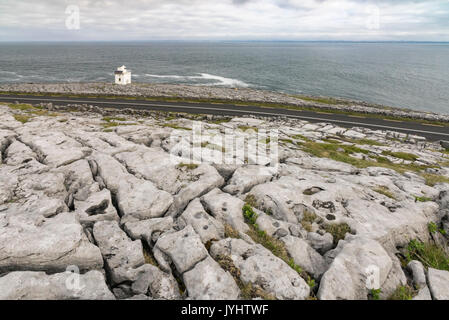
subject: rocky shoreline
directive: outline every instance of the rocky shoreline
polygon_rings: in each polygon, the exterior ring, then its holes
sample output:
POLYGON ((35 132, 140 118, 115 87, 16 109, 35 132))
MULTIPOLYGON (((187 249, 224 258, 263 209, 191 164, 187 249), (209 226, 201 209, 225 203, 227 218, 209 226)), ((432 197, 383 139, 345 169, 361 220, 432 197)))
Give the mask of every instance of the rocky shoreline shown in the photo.
POLYGON ((449 114, 442 114, 387 107, 364 102, 322 97, 315 97, 299 96, 269 91, 246 88, 230 88, 203 86, 168 84, 158 84, 138 83, 122 86, 109 83, 22 83, 20 84, 0 84, 0 92, 31 93, 43 94, 48 93, 55 94, 88 95, 114 95, 119 96, 188 99, 223 100, 242 102, 262 103, 285 105, 292 107, 299 107, 318 108, 330 110, 380 115, 385 116, 443 122, 449 122, 449 114))
MULTIPOLYGON (((62 106, 9 104, 0 106, 0 299, 292 299, 349 300, 388 299, 449 300, 449 152, 437 143, 429 142, 423 137, 359 128, 346 129, 325 123, 312 124, 301 120, 186 115, 132 110, 113 111, 85 105, 62 106), (221 162, 229 150, 225 139, 230 132, 237 141, 257 141, 257 148, 233 156, 230 164, 221 162), (264 148, 277 154, 278 163, 260 151, 264 148), (427 250, 432 250, 435 261, 425 259, 427 250), (198 126, 202 132, 199 140, 194 137, 198 126)), ((61 90, 59 86, 22 85, 24 90, 61 90)), ((62 88, 73 93, 86 88, 72 84, 62 88)), ((133 92, 137 85, 127 88, 133 92)))

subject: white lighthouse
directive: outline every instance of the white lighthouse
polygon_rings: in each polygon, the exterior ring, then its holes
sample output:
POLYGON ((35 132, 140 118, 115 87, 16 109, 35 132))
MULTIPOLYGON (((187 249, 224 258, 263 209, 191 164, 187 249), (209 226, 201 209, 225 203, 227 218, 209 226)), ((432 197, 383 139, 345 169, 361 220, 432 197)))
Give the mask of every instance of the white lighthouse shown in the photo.
POLYGON ((115 84, 123 85, 130 84, 131 82, 131 71, 125 69, 127 68, 124 65, 120 67, 115 71, 115 84))

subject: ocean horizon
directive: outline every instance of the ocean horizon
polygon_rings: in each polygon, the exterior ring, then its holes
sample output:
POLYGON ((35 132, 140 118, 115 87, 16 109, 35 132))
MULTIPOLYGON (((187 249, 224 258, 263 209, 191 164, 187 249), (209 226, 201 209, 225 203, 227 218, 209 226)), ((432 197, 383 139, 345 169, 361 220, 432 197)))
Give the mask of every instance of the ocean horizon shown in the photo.
POLYGON ((286 93, 336 97, 369 102, 394 107, 449 114, 449 42, 389 41, 292 41, 288 40, 226 41, 211 40, 207 41, 143 41, 23 42, 0 42, 0 83, 14 83, 101 82, 113 82, 113 71, 120 65, 126 65, 133 73, 133 82, 183 84, 261 89, 286 93))

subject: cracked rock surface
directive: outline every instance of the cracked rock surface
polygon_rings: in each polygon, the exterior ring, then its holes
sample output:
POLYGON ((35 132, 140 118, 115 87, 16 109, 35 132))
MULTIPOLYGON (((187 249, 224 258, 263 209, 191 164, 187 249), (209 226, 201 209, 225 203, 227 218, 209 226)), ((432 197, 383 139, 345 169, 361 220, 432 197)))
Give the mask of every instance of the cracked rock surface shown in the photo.
POLYGON ((381 298, 388 298, 397 288, 409 285, 416 289, 415 300, 449 299, 449 271, 436 269, 417 261, 405 261, 402 251, 412 240, 436 243, 447 251, 449 228, 449 153, 440 144, 395 132, 356 128, 347 129, 328 124, 278 118, 225 118, 218 116, 192 116, 132 110, 112 111, 90 106, 33 106, 0 105, 0 299, 362 299, 367 299, 373 294, 367 285, 373 272, 377 274, 381 298), (271 150, 270 141, 252 136, 258 131, 249 129, 278 129, 279 164, 272 166, 266 155, 258 156, 262 146, 271 150), (246 139, 259 143, 259 147, 223 160, 228 151, 224 134, 229 130, 246 139), (199 138, 193 135, 193 121, 198 121, 203 133, 199 138), (437 232, 428 232, 433 225, 437 232))

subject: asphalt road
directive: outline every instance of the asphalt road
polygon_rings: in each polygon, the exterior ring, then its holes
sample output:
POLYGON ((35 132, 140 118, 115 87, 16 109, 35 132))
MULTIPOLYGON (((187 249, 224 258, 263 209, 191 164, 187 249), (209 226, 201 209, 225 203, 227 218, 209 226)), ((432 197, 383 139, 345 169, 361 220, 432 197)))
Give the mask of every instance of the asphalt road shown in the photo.
POLYGON ((108 99, 80 97, 81 98, 23 95, 0 95, 0 102, 15 102, 35 104, 42 103, 52 103, 57 105, 78 104, 88 104, 100 107, 104 107, 120 109, 127 108, 152 110, 157 111, 180 112, 196 114, 216 114, 234 116, 246 116, 250 115, 271 116, 283 116, 315 122, 325 122, 330 123, 344 127, 364 127, 376 130, 388 130, 423 136, 432 141, 445 140, 449 140, 449 127, 419 123, 410 121, 403 121, 373 118, 361 116, 355 116, 322 112, 303 111, 277 108, 269 108, 247 105, 218 104, 210 103, 165 102, 151 101, 144 100, 108 99))

